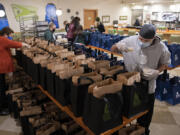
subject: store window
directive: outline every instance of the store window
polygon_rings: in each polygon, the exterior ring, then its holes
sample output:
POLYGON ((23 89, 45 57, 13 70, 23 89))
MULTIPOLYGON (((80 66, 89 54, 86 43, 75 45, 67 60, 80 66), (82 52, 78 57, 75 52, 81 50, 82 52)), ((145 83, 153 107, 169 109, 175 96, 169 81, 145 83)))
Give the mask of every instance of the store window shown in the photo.
POLYGON ((5 27, 9 26, 8 21, 5 10, 4 6, 0 3, 0 30, 5 27))
POLYGON ((48 5, 47 3, 46 9, 46 13, 45 20, 49 22, 47 23, 53 22, 56 26, 56 28, 59 28, 58 18, 56 12, 56 7, 53 3, 49 3, 48 5))

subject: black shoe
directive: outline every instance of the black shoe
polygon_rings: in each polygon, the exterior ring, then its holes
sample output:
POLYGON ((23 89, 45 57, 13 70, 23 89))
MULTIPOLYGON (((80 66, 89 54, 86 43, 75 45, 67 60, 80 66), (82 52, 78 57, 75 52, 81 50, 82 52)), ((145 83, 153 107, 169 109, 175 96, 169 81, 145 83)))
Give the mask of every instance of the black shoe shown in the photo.
POLYGON ((4 110, 0 110, 0 116, 10 115, 8 114, 10 114, 8 109, 2 109, 4 110))

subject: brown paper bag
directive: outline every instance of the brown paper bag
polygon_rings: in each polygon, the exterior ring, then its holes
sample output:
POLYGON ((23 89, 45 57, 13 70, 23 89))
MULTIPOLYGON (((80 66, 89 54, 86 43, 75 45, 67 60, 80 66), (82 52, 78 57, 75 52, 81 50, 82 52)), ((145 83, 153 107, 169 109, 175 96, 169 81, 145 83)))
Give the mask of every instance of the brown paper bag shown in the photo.
POLYGON ((57 55, 63 59, 64 58, 66 58, 70 56, 74 56, 75 55, 73 51, 69 51, 67 52, 63 52, 57 55))
POLYGON ((117 80, 121 82, 123 82, 124 85, 131 86, 136 82, 140 82, 141 81, 141 77, 139 72, 128 72, 126 73, 120 74, 117 76, 117 80))
POLYGON ((86 77, 91 79, 95 82, 101 81, 102 80, 102 76, 101 75, 96 73, 97 72, 90 72, 92 73, 88 73, 77 75, 72 77, 72 81, 74 85, 84 85, 89 84, 92 82, 89 80, 85 79, 80 81, 80 84, 78 84, 78 79, 81 77, 86 77))
POLYGON ((100 68, 110 68, 110 61, 102 60, 98 60, 100 61, 90 62, 88 63, 88 67, 94 70, 99 71, 100 68))
POLYGON ((104 80, 93 84, 89 86, 88 91, 89 93, 93 93, 93 96, 97 98, 100 98, 106 94, 110 94, 117 93, 117 92, 122 90, 122 83, 118 81, 114 81, 114 80, 110 78, 105 80, 104 80))
POLYGON ((59 56, 61 53, 68 52, 68 49, 59 49, 61 50, 57 50, 56 49, 55 54, 59 56))
POLYGON ((69 63, 71 62, 67 63, 58 63, 54 64, 52 68, 51 69, 52 73, 56 73, 55 72, 60 70, 64 70, 68 68, 70 67, 68 66, 73 66, 73 63, 69 63))
POLYGON ((110 67, 109 69, 105 68, 100 68, 100 74, 107 76, 112 76, 118 72, 119 71, 123 70, 125 68, 122 66, 117 65, 117 66, 110 67))
POLYGON ((74 62, 78 60, 82 60, 86 59, 86 57, 83 53, 82 55, 78 55, 72 56, 67 57, 67 59, 74 62))
POLYGON ((80 66, 81 65, 86 65, 90 62, 95 62, 95 58, 89 58, 85 59, 81 59, 76 61, 76 64, 80 66))
POLYGON ((58 74, 61 79, 68 79, 73 76, 76 75, 78 75, 84 73, 84 68, 82 67, 76 67, 72 66, 74 67, 70 67, 67 69, 60 71, 58 74))
POLYGON ((33 58, 33 62, 36 64, 39 64, 41 60, 46 60, 48 57, 48 55, 37 55, 37 56, 33 58))

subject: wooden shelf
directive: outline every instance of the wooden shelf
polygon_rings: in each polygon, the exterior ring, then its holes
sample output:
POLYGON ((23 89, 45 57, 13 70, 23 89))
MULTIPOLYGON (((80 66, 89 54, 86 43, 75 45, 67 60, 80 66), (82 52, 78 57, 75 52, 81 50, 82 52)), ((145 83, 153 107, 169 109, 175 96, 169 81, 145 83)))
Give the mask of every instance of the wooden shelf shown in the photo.
MULTIPOLYGON (((98 50, 102 51, 106 53, 113 54, 114 56, 123 57, 123 55, 121 54, 114 53, 110 51, 100 48, 90 45, 86 46, 86 47, 98 50)), ((173 67, 168 67, 167 70, 172 70, 176 68, 180 68, 180 65, 177 66, 172 68, 173 67)))
POLYGON ((166 68, 168 69, 166 70, 172 70, 178 68, 180 68, 180 65, 179 65, 173 68, 171 67, 166 68))
POLYGON ((63 106, 55 99, 46 91, 39 85, 38 86, 42 92, 50 98, 61 110, 65 112, 78 124, 91 135, 94 135, 94 133, 86 126, 85 125, 83 122, 81 117, 78 118, 74 116, 74 115, 70 109, 69 107, 65 106, 63 106))
MULTIPOLYGON (((50 98, 61 110, 65 112, 78 124, 90 135, 95 135, 84 123, 82 119, 82 117, 78 117, 78 118, 74 116, 73 112, 71 110, 68 106, 63 106, 55 99, 45 90, 39 85, 38 86, 42 92, 50 98)), ((141 117, 149 111, 145 111, 145 112, 140 113, 137 115, 129 119, 125 117, 123 117, 123 124, 118 126, 103 133, 100 134, 102 135, 110 135, 122 128, 126 125, 130 123, 134 120, 141 117)))
POLYGON ((101 48, 100 48, 90 45, 85 46, 92 49, 94 49, 105 52, 106 53, 112 54, 119 57, 123 57, 123 55, 121 54, 115 53, 101 48))

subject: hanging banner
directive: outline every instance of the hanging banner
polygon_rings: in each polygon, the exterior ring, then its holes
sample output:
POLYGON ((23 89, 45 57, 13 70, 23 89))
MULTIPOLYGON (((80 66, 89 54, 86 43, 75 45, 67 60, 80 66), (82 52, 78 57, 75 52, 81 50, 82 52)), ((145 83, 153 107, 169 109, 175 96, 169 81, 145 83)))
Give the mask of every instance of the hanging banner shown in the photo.
POLYGON ((13 10, 13 12, 17 21, 19 21, 19 18, 23 16, 24 18, 25 16, 26 20, 29 20, 28 17, 37 16, 37 12, 38 8, 30 6, 19 5, 15 4, 11 4, 11 6, 13 10))
POLYGON ((46 12, 45 19, 48 23, 53 22, 56 26, 56 28, 59 28, 58 18, 56 14, 56 7, 53 3, 49 3, 46 7, 46 12))
POLYGON ((0 30, 4 28, 5 27, 9 26, 8 21, 5 10, 4 6, 1 4, 0 5, 0 30))

